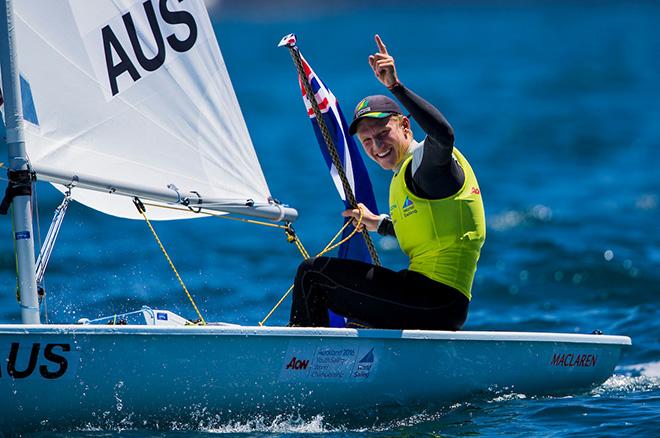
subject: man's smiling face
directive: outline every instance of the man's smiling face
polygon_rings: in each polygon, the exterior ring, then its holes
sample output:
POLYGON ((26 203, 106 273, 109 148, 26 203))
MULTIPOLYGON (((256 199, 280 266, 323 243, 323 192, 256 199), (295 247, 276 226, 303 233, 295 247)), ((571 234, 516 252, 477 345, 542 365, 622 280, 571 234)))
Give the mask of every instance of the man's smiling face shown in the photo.
POLYGON ((400 116, 391 116, 386 118, 365 118, 360 121, 357 127, 356 133, 367 155, 384 169, 391 170, 396 168, 399 163, 405 156, 412 138, 412 134, 410 130, 410 122, 406 117, 400 116))

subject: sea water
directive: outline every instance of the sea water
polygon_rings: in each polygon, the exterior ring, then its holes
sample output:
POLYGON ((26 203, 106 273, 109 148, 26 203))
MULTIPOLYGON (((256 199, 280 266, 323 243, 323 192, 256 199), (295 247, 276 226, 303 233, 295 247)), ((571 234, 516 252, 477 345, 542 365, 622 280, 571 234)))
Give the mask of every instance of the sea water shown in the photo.
MULTIPOLYGON (((295 228, 311 254, 320 250, 340 226, 341 206, 322 159, 302 103, 294 69, 287 50, 275 47, 282 36, 295 31, 303 54, 337 96, 347 116, 362 96, 386 92, 370 71, 366 57, 376 50, 372 34, 380 33, 397 62, 400 80, 440 109, 456 129, 456 142, 476 170, 485 203, 488 231, 473 289, 474 297, 465 329, 589 333, 594 330, 633 337, 633 346, 625 352, 613 377, 597 388, 567 397, 536 397, 510 392, 495 392, 449 406, 379 411, 366 418, 295 417, 268 416, 217 422, 212 416, 150 426, 149 431, 131 422, 129 412, 123 422, 92 424, 57 436, 206 436, 219 433, 239 433, 245 436, 285 436, 311 432, 326 436, 407 435, 657 436, 660 431, 660 233, 659 229, 660 161, 660 4, 652 2, 421 2, 376 2, 357 6, 351 2, 262 2, 215 2, 212 17, 227 66, 272 194, 301 212, 295 228)), ((118 220, 72 204, 66 218, 46 276, 48 322, 64 323, 137 309, 144 305, 167 308, 193 320, 196 315, 143 222, 118 220)), ((262 320, 290 284, 301 257, 280 230, 212 218, 156 224, 156 228, 206 319, 253 325, 262 320)), ((0 241, 0 322, 18 323, 21 315, 15 301, 14 261, 8 217, 0 219, 6 238, 0 241)), ((38 187, 40 233, 43 237, 60 195, 45 184, 38 187)), ((384 265, 401 270, 407 261, 392 239, 374 237, 384 265)), ((380 209, 386 211, 389 174, 368 162, 380 209)), ((287 322, 289 301, 285 302, 266 323, 277 326, 287 322)), ((418 140, 424 134, 414 125, 418 140)))

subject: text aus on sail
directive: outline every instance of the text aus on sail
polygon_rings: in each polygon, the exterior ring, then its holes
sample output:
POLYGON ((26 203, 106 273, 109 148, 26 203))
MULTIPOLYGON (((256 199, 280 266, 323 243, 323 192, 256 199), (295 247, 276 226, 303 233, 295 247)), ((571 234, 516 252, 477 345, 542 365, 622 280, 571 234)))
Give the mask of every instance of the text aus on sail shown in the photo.
POLYGON ((198 27, 196 17, 196 0, 147 0, 136 3, 129 11, 110 19, 106 24, 83 36, 86 48, 95 70, 98 81, 102 84, 108 100, 131 87, 146 76, 156 72, 175 58, 179 54, 187 52, 193 48, 198 39, 198 27))

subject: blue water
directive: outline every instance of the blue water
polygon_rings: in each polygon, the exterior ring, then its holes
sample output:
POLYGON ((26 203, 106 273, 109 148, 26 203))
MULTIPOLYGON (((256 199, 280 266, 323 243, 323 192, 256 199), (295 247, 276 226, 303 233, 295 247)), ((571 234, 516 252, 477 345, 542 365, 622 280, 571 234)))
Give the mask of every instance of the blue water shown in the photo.
MULTIPOLYGON (((597 389, 569 397, 529 397, 524 394, 498 393, 446 407, 413 412, 395 410, 365 419, 291 418, 260 418, 219 424, 211 418, 184 424, 160 424, 158 431, 144 431, 130 421, 73 431, 73 436, 193 436, 238 432, 248 436, 285 436, 314 431, 329 436, 356 436, 368 432, 383 436, 404 435, 654 436, 660 432, 660 233, 659 229, 660 151, 660 4, 652 2, 410 2, 377 2, 356 7, 345 1, 332 8, 321 3, 297 2, 280 9, 263 2, 228 5, 221 2, 213 17, 223 53, 273 196, 300 209, 297 231, 310 252, 318 251, 339 228, 341 205, 328 176, 303 108, 289 54, 275 45, 284 34, 296 31, 303 54, 339 98, 347 115, 361 96, 384 92, 369 70, 366 57, 375 50, 372 33, 379 32, 397 61, 400 79, 443 111, 456 130, 457 144, 469 158, 478 175, 486 207, 488 232, 473 290, 474 299, 465 329, 591 333, 594 329, 633 337, 633 347, 626 351, 614 376, 597 389)), ((47 313, 49 322, 67 322, 139 308, 142 304, 168 308, 191 319, 196 316, 143 222, 113 219, 77 205, 70 206, 47 276, 47 313)), ((300 258, 294 246, 287 244, 280 230, 209 218, 192 222, 156 223, 158 232, 206 318, 242 324, 258 324, 289 286, 300 258)), ((19 310, 14 299, 14 266, 9 219, 0 218, 7 239, 0 240, 0 322, 19 322, 19 310)), ((51 188, 40 184, 38 194, 42 236, 61 197, 51 188)), ((384 265, 404 269, 407 260, 392 241, 375 237, 384 265)), ((385 208, 390 174, 368 163, 381 209, 385 208)), ((267 323, 276 326, 287 322, 288 300, 267 323)))

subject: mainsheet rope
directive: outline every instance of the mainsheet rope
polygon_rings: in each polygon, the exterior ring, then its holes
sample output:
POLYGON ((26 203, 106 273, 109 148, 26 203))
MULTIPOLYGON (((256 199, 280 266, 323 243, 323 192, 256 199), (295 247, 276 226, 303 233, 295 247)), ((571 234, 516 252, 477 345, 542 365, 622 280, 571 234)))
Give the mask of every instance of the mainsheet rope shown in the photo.
POLYGON ((143 203, 136 196, 133 201, 137 209, 144 218, 156 241, 168 262, 176 277, 190 301, 200 320, 203 325, 207 325, 195 302, 184 283, 158 236, 146 215, 146 210, 143 203))

